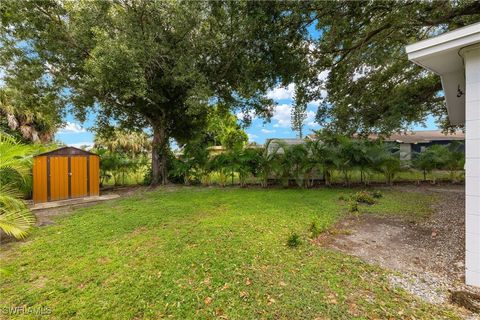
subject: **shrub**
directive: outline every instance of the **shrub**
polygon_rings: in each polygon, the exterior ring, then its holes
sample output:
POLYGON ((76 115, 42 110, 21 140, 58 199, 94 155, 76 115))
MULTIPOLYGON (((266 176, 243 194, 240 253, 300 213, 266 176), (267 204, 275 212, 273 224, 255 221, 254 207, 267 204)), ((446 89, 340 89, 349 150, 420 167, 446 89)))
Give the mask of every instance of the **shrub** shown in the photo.
POLYGON ((383 197, 383 195, 380 191, 376 190, 372 192, 372 197, 376 199, 378 199, 383 197))
POLYGON ((287 241, 287 246, 293 248, 299 246, 301 244, 301 240, 299 235, 298 234, 294 232, 289 237, 287 241))
POLYGON ((358 203, 355 201, 350 201, 348 208, 349 212, 353 213, 357 213, 359 212, 358 207, 358 203))
POLYGON ((371 205, 376 203, 376 202, 373 196, 366 191, 362 191, 355 193, 355 194, 352 199, 358 203, 363 203, 371 205))

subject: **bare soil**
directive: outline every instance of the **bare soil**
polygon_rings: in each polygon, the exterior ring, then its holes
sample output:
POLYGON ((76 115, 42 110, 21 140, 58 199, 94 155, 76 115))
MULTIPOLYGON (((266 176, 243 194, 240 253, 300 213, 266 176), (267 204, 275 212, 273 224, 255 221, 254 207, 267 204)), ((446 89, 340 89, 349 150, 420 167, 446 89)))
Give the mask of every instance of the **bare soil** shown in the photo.
POLYGON ((433 194, 439 194, 439 201, 433 205, 433 213, 430 217, 417 221, 395 217, 381 217, 370 214, 365 214, 358 217, 350 217, 340 222, 332 229, 336 231, 321 235, 318 240, 320 245, 347 253, 358 257, 371 264, 379 265, 394 272, 389 280, 395 286, 400 287, 431 303, 448 303, 451 291, 464 290, 478 293, 477 289, 464 285, 465 218, 465 195, 463 186, 448 186, 402 186, 394 188, 400 192, 409 191, 433 194))

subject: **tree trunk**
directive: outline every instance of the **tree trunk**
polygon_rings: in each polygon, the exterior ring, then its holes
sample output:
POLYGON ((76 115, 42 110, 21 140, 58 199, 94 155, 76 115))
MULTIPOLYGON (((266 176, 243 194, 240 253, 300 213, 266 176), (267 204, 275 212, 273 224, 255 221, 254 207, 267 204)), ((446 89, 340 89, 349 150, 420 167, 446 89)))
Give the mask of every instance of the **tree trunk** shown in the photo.
POLYGON ((168 183, 167 174, 167 168, 168 138, 165 131, 165 127, 163 121, 159 121, 153 124, 153 130, 152 153, 152 175, 151 186, 154 186, 160 184, 164 185, 168 183))

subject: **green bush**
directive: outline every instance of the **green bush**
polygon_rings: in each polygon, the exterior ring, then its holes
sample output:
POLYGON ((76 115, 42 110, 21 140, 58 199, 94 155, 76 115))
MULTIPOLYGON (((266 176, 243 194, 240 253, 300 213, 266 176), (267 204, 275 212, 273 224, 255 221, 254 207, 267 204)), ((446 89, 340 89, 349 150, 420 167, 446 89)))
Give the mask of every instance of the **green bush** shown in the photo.
POLYGON ((299 235, 298 234, 294 232, 289 237, 287 241, 287 246, 291 248, 297 247, 301 244, 301 240, 299 235))
POLYGON ((355 193, 352 199, 358 203, 363 203, 371 205, 376 203, 376 201, 372 195, 366 191, 362 191, 355 193))
POLYGON ((348 207, 349 212, 354 213, 358 213, 359 211, 358 207, 358 203, 355 201, 350 201, 348 207))
POLYGON ((383 195, 380 191, 376 190, 372 192, 372 197, 376 199, 378 199, 383 197, 383 195))

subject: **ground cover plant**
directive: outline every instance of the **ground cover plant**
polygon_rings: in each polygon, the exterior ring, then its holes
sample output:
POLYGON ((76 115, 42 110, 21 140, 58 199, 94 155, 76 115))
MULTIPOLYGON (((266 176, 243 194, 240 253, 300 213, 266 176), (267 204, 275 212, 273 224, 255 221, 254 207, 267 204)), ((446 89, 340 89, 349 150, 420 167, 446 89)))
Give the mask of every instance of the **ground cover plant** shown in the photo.
MULTIPOLYGON (((320 234, 349 213, 339 195, 350 199, 359 189, 264 189, 172 187, 142 193, 116 201, 77 210, 72 215, 57 219, 54 225, 36 229, 26 242, 1 247, 2 267, 9 271, 9 275, 0 278, 3 306, 49 307, 53 319, 69 318, 84 319, 100 318, 131 319, 171 317, 181 319, 208 319, 216 317, 228 319, 294 319, 407 318, 428 319, 455 318, 453 311, 443 306, 429 305, 389 286, 384 271, 347 255, 322 248, 312 240, 312 233, 320 234), (292 234, 298 234, 299 240, 294 247, 287 244, 292 234)), ((428 214, 431 196, 382 190, 382 196, 375 205, 360 205, 358 209, 372 211, 379 205, 383 214, 396 214, 400 211, 407 215, 428 214)))

